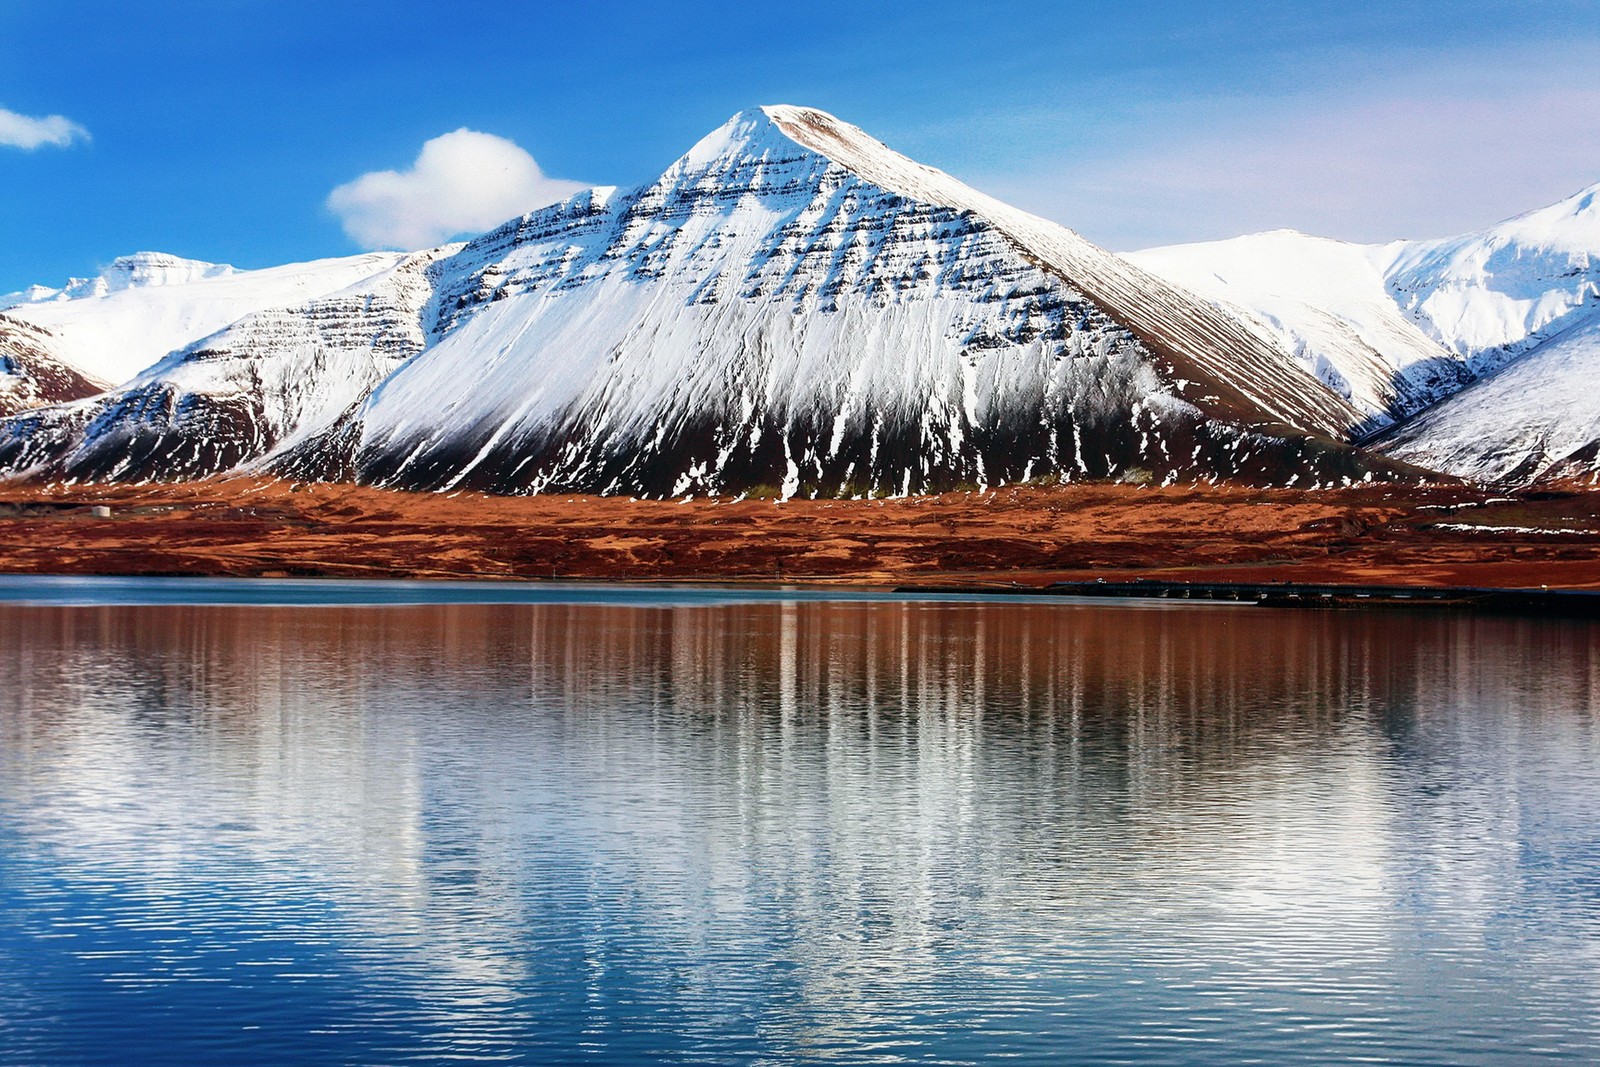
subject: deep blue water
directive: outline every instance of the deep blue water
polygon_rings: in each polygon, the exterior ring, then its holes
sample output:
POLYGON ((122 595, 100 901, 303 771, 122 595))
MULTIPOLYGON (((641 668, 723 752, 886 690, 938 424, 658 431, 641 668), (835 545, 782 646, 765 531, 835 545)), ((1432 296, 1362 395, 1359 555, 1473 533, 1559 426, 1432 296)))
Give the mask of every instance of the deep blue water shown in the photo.
POLYGON ((0 609, 0 1061, 7 1064, 484 1063, 1590 1063, 1600 1051, 1600 626, 1467 615, 750 594, 739 590, 477 587, 476 603, 424 603, 406 583, 209 583, 3 579, 0 609))

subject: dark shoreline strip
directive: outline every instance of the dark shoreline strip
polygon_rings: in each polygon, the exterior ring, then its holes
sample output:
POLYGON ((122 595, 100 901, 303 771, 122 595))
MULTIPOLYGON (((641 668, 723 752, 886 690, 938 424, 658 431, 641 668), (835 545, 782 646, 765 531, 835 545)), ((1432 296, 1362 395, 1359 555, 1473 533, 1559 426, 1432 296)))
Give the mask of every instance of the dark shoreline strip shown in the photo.
POLYGON ((1281 583, 1191 583, 1148 580, 1125 581, 1060 582, 1040 587, 934 586, 898 586, 896 593, 969 593, 1003 591, 1013 594, 1118 599, 1156 599, 1242 603, 1265 607, 1316 609, 1424 608, 1466 610, 1475 612, 1556 616, 1570 618, 1600 618, 1600 592, 1538 589, 1513 589, 1281 583))

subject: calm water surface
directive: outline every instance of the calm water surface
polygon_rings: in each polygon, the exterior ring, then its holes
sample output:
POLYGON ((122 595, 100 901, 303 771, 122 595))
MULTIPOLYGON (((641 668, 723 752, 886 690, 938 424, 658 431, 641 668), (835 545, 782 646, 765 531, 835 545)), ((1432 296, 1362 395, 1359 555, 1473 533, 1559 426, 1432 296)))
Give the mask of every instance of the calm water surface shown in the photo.
POLYGON ((278 606, 159 603, 167 586, 77 584, 55 604, 0 605, 0 1061, 7 1064, 1039 1062, 1177 1064, 1596 1062, 1600 1038, 1600 626, 1396 612, 1326 613, 1219 607, 806 600, 558 590, 539 603, 342 606, 294 596, 278 606))

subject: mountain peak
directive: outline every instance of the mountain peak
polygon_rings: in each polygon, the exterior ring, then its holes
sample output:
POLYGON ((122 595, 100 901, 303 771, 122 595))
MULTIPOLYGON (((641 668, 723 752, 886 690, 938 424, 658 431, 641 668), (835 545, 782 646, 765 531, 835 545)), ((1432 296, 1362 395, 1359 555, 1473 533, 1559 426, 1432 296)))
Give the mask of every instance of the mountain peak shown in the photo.
POLYGON ((780 130, 771 117, 769 107, 741 110, 699 141, 679 159, 668 173, 704 169, 732 159, 765 156, 775 149, 792 153, 795 143, 780 130))
POLYGON ((116 258, 100 273, 90 278, 72 278, 59 290, 36 284, 21 292, 0 297, 0 308, 39 303, 97 297, 130 289, 184 284, 239 273, 233 266, 188 259, 161 252, 142 251, 116 258))
POLYGON ((101 276, 111 291, 125 288, 179 284, 235 274, 237 269, 229 265, 189 259, 161 252, 140 251, 130 255, 117 257, 101 276))
POLYGON ((1487 235, 1502 236, 1507 240, 1552 250, 1588 253, 1600 246, 1600 183, 1596 183, 1546 207, 1519 215, 1487 231, 1487 235))
MULTIPOLYGON (((1348 447, 1307 444, 1306 434, 1335 437, 1358 416, 1287 354, 1217 310, 1054 223, 1000 203, 816 108, 776 105, 736 113, 652 182, 614 198, 589 192, 514 220, 456 251, 321 298, 254 302, 219 333, 189 329, 193 342, 119 390, 36 423, 0 425, 0 468, 99 478, 184 477, 253 464, 306 477, 357 478, 383 485, 510 492, 901 494, 1033 479, 1244 477, 1330 484, 1372 473, 1348 447)), ((185 269, 181 263, 139 256, 125 274, 185 269)), ((139 301, 121 299, 51 307, 94 314, 139 301)), ((190 286, 209 302, 238 277, 190 286)))
POLYGON ((953 181, 942 173, 908 159, 864 131, 818 108, 779 104, 742 110, 702 139, 669 170, 669 175, 722 167, 730 162, 755 159, 793 158, 797 147, 895 191, 905 192, 904 185, 925 184, 929 176, 953 181))

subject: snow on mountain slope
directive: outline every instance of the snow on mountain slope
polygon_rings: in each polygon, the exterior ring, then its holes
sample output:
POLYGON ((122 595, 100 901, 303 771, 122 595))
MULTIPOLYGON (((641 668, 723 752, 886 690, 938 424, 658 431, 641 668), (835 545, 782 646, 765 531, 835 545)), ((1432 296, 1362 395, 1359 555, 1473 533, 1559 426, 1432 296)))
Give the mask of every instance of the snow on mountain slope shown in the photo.
POLYGON ((792 107, 743 113, 703 140, 651 185, 624 195, 601 189, 507 224, 440 265, 438 342, 380 386, 340 437, 362 479, 415 488, 471 487, 503 492, 574 490, 672 495, 763 490, 785 495, 923 491, 1041 477, 1239 477, 1328 482, 1366 474, 1361 456, 1303 433, 1335 434, 1357 418, 1352 408, 1232 319, 1055 225, 1006 207, 900 155, 826 114, 792 107))
POLYGON ((104 385, 86 378, 55 358, 52 336, 43 328, 0 314, 0 417, 35 407, 78 399, 98 393, 104 385))
POLYGON ((1485 482, 1520 485, 1551 478, 1589 478, 1600 476, 1600 329, 1600 313, 1595 313, 1501 369, 1411 420, 1380 445, 1386 452, 1405 461, 1485 482))
POLYGON ((297 307, 257 311, 150 368, 119 388, 77 402, 30 410, 0 422, 0 467, 25 476, 95 479, 138 478, 177 479, 217 473, 267 458, 336 423, 367 395, 370 389, 426 344, 421 314, 433 294, 428 267, 455 247, 411 255, 344 290, 297 307))
POLYGON ((1134 262, 1219 304, 1292 353, 1324 383, 1349 400, 1365 417, 1363 430, 1384 426, 1464 386, 1471 376, 1460 356, 1423 331, 1391 298, 1381 265, 1387 251, 1281 230, 1222 241, 1151 249, 1126 256, 1134 262))
POLYGON ((1516 485, 1553 477, 1591 477, 1600 472, 1600 388, 1600 184, 1558 203, 1464 237, 1386 247, 1387 284, 1392 295, 1419 325, 1454 350, 1482 380, 1398 428, 1378 444, 1386 453, 1464 477, 1516 485))
POLYGON ((1338 434, 1345 428, 1350 409, 1306 381, 1275 346, 1265 345, 1230 316, 1217 314, 1211 306, 1053 222, 1029 214, 968 187, 948 175, 899 155, 857 128, 817 110, 792 107, 766 108, 774 124, 793 140, 883 188, 914 200, 940 204, 987 219, 1027 256, 1080 289, 1182 373, 1192 372, 1243 398, 1245 409, 1265 412, 1290 426, 1338 434))
POLYGON ((1600 187, 1599 183, 1549 207, 1539 209, 1475 233, 1436 241, 1398 242, 1382 249, 1380 262, 1391 296, 1425 332, 1469 360, 1480 373, 1572 326, 1584 310, 1600 306, 1600 187))
POLYGON ((275 307, 292 307, 338 291, 393 267, 401 259, 398 253, 373 253, 251 271, 153 253, 142 253, 116 260, 102 276, 86 280, 76 279, 60 290, 32 289, 0 299, 0 307, 11 317, 49 329, 56 357, 88 377, 120 384, 169 354, 190 345, 253 312, 275 307))

